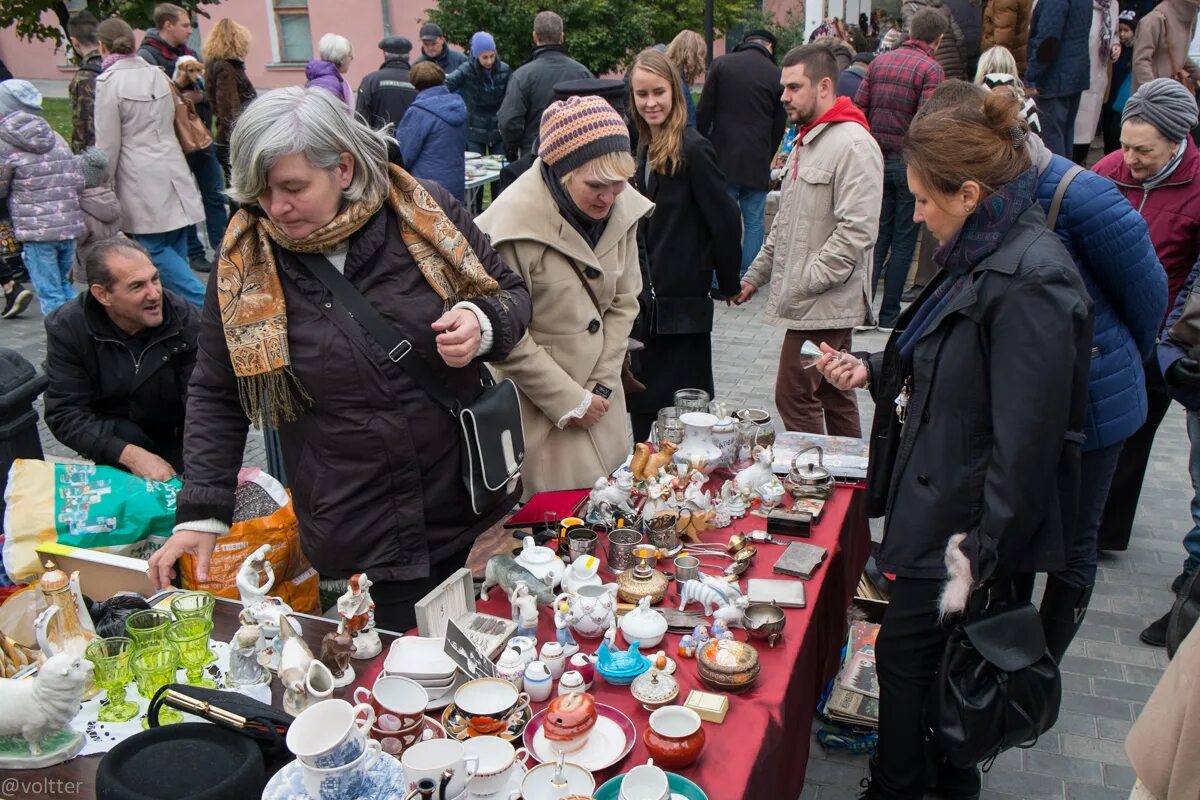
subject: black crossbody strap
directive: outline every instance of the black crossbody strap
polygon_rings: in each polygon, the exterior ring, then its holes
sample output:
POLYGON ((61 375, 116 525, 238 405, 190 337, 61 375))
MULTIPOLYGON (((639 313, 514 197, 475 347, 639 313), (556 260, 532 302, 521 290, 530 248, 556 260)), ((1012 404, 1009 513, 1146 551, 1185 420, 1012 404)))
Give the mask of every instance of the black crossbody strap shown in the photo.
POLYGON ((400 367, 429 395, 442 407, 457 417, 465 404, 449 393, 423 360, 419 354, 412 352, 413 344, 375 309, 357 288, 321 254, 294 253, 317 280, 330 290, 334 297, 345 309, 383 348, 389 360, 400 367))

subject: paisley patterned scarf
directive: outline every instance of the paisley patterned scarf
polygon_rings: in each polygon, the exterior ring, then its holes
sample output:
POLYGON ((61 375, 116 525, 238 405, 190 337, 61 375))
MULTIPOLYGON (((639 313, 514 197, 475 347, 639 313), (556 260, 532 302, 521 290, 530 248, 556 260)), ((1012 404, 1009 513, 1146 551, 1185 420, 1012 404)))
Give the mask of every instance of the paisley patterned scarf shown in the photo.
POLYGON ((390 187, 384 201, 372 204, 358 202, 347 205, 333 220, 301 241, 290 238, 267 219, 240 209, 229 225, 221 245, 217 281, 218 299, 226 342, 239 388, 239 397, 246 416, 258 426, 294 420, 310 399, 290 367, 285 301, 272 244, 293 252, 313 253, 329 251, 364 226, 385 203, 398 215, 401 238, 427 282, 449 307, 458 301, 487 296, 503 297, 497 281, 489 275, 465 237, 417 180, 396 165, 389 165, 390 187))

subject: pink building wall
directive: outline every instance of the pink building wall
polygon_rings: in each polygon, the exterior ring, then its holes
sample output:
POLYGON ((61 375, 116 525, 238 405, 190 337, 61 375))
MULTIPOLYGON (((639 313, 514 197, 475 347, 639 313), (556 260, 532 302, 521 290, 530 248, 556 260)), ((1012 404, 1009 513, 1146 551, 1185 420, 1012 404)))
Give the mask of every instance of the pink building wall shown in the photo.
MULTIPOLYGON (((387 2, 393 34, 406 36, 414 42, 414 59, 419 45, 417 33, 431 0, 309 0, 308 12, 314 52, 317 40, 326 32, 337 32, 353 42, 355 57, 348 75, 349 83, 356 89, 364 76, 379 67, 383 56, 376 46, 385 33, 383 3, 387 2)), ((204 6, 211 18, 198 21, 202 37, 218 18, 231 17, 250 29, 254 41, 247 60, 248 76, 259 90, 301 84, 305 81, 303 65, 278 65, 278 48, 272 0, 226 0, 218 5, 204 6)), ((12 29, 0 30, 0 56, 16 77, 37 80, 69 80, 74 70, 67 62, 65 50, 55 51, 52 43, 21 41, 12 29)), ((54 24, 56 19, 53 14, 45 14, 46 24, 54 24)))

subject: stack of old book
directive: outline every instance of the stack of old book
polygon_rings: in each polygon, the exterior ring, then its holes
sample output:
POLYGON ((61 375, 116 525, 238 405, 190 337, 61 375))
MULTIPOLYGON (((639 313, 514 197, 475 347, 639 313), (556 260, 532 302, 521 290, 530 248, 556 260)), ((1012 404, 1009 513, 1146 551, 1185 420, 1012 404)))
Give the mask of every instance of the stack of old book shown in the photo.
POLYGON ((825 706, 825 715, 835 721, 859 727, 877 728, 879 715, 879 688, 875 660, 875 643, 880 625, 859 620, 851 625, 842 666, 834 681, 825 706))

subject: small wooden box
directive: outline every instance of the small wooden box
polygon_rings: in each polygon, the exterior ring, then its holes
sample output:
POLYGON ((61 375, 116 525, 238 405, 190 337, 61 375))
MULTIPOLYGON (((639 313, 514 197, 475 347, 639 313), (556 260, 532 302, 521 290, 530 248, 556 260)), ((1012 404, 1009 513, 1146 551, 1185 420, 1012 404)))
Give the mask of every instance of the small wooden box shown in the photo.
POLYGON ((729 699, 726 695, 711 693, 693 689, 689 694, 685 706, 698 714, 702 720, 720 724, 724 721, 729 707, 729 699))
POLYGON ((425 637, 444 637, 448 620, 454 620, 473 643, 490 658, 496 658, 507 641, 516 632, 516 625, 512 620, 477 612, 472 574, 469 569, 462 568, 416 603, 414 607, 419 635, 425 637))

